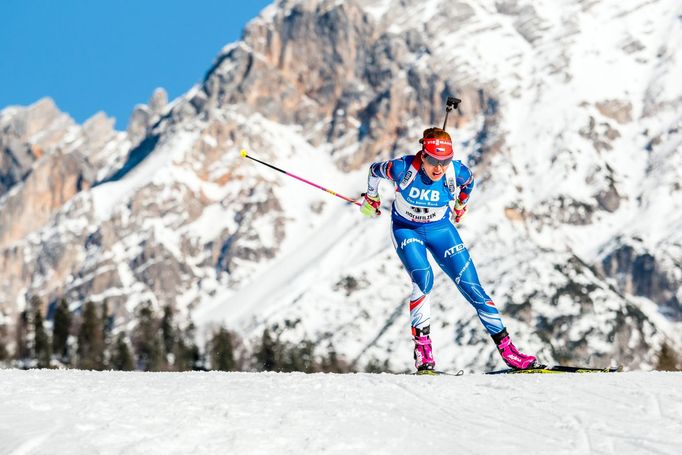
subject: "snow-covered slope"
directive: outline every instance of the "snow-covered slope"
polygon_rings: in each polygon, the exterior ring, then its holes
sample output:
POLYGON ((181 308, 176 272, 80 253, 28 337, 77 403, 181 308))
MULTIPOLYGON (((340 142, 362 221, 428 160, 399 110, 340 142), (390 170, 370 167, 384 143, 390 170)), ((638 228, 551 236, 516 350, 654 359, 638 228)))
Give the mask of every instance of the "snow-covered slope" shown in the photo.
POLYGON ((498 376, 426 377, 360 374, 346 375, 321 374, 181 373, 137 373, 0 370, 0 453, 11 455, 66 454, 213 454, 220 453, 279 454, 323 453, 334 454, 365 453, 393 455, 421 453, 636 454, 649 453, 677 455, 682 444, 682 394, 680 373, 630 373, 595 375, 498 376))

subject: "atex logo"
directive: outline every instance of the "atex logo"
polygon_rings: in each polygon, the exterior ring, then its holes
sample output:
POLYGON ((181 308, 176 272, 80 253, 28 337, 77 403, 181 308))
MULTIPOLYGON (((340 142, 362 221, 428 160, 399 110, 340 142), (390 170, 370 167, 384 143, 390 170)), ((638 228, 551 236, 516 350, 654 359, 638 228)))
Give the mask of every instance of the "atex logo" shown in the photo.
POLYGON ((444 256, 446 258, 460 252, 464 250, 464 244, 458 244, 446 250, 444 256))
POLYGON ((416 238, 407 238, 409 239, 404 239, 401 243, 400 247, 403 249, 409 244, 416 242, 422 244, 423 246, 423 242, 420 240, 416 238))
POLYGON ((440 192, 436 190, 421 189, 413 187, 414 188, 410 188, 409 197, 432 202, 438 202, 440 198, 440 192))

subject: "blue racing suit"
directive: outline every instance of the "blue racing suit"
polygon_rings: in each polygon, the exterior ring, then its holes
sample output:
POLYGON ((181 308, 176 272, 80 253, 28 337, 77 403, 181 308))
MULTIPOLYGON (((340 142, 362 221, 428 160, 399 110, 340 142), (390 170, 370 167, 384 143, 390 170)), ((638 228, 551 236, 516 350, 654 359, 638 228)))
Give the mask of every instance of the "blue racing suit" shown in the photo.
POLYGON ((391 180, 396 185, 396 198, 392 207, 392 240, 397 253, 414 284, 410 302, 411 328, 422 330, 430 325, 430 311, 429 294, 433 286, 433 271, 427 259, 426 250, 430 251, 436 262, 453 281, 461 293, 474 308, 487 331, 492 336, 505 330, 499 312, 481 285, 474 264, 451 219, 450 203, 458 198, 465 203, 474 186, 474 180, 471 171, 459 161, 453 161, 439 181, 431 181, 421 166, 421 158, 419 153, 388 161, 373 163, 370 167, 368 182, 368 195, 377 196, 380 178, 391 180))

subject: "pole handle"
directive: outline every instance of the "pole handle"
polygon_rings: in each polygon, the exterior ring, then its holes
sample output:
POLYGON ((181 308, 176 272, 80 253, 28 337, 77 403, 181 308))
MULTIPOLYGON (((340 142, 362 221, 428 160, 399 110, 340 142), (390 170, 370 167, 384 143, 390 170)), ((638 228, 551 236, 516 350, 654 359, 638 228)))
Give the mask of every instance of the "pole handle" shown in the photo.
POLYGON ((458 109, 458 107, 462 100, 458 98, 450 96, 448 96, 446 103, 446 113, 445 118, 442 129, 445 131, 449 112, 454 109, 458 109))

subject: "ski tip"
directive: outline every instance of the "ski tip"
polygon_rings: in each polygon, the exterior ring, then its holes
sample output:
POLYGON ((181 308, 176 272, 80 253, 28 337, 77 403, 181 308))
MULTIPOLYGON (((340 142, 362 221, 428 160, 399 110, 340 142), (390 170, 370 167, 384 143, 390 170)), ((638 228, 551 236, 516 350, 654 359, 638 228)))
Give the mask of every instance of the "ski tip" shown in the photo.
POLYGON ((247 157, 248 154, 246 150, 242 149, 240 152, 241 157, 247 157))

